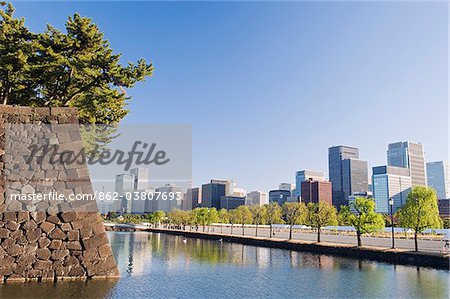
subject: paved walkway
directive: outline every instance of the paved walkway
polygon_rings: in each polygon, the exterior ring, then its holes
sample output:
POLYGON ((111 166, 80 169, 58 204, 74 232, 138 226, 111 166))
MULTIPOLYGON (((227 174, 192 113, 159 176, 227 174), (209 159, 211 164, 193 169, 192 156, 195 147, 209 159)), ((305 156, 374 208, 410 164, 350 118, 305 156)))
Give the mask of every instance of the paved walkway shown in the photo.
MULTIPOLYGON (((352 245, 356 245, 356 236, 342 234, 338 235, 332 234, 327 234, 327 231, 323 231, 321 235, 321 241, 328 243, 352 245)), ((439 253, 444 253, 444 242, 439 240, 419 240, 419 251, 439 253)), ((392 244, 392 241, 390 237, 383 238, 379 237, 362 237, 362 245, 385 248, 391 248, 392 244)), ((396 234, 395 247, 399 249, 410 250, 414 250, 414 239, 404 239, 404 234, 396 234)), ((294 230, 293 236, 293 240, 308 241, 315 242, 317 239, 317 234, 314 232, 299 232, 294 230)), ((275 234, 271 237, 275 239, 286 240, 289 238, 289 229, 274 229, 275 234)), ((210 226, 209 231, 210 233, 225 234, 231 234, 231 227, 218 227, 210 226)), ((258 230, 258 237, 269 238, 269 229, 260 227, 258 230)), ((250 227, 246 227, 244 231, 246 236, 255 236, 255 228, 250 227)), ((235 226, 233 229, 233 235, 242 236, 242 226, 235 226)), ((130 229, 131 228, 144 229, 148 227, 144 225, 129 225, 130 229)), ((198 231, 202 232, 203 228, 199 226, 198 231)), ((111 224, 105 223, 105 225, 115 225, 111 224)), ((189 231, 189 226, 185 229, 189 231)), ((207 227, 204 232, 208 232, 207 227)), ((122 226, 128 226, 128 225, 121 225, 122 226)))

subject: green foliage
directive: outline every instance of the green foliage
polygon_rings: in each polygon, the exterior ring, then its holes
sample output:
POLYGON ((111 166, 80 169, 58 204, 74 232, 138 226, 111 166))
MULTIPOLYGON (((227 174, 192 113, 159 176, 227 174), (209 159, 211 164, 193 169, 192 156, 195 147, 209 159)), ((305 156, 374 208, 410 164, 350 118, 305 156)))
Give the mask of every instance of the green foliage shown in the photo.
POLYGON ((230 220, 230 216, 227 210, 226 209, 222 209, 218 211, 218 221, 223 224, 228 224, 230 220))
POLYGON ((417 233, 422 233, 425 229, 430 228, 434 229, 437 228, 442 228, 442 220, 439 216, 438 203, 436 192, 432 188, 423 186, 416 186, 409 194, 407 200, 404 206, 398 210, 396 214, 398 219, 399 226, 406 228, 409 228, 414 231, 415 239, 415 250, 418 251, 417 233))
POLYGON ((291 202, 287 202, 283 204, 282 208, 283 216, 287 224, 292 225, 300 224, 304 223, 305 218, 306 214, 306 208, 304 204, 303 203, 291 202))
POLYGON ((338 214, 338 225, 342 226, 346 226, 351 225, 349 221, 351 213, 350 208, 350 207, 345 205, 341 205, 340 208, 340 210, 338 214))
POLYGON ((382 215, 375 212, 375 204, 374 200, 368 198, 362 197, 356 197, 355 201, 351 203, 351 207, 356 211, 356 214, 350 213, 347 220, 349 224, 355 228, 357 235, 358 246, 361 246, 361 235, 367 233, 381 231, 385 226, 384 220, 382 215))
POLYGON ((197 224, 202 226, 204 231, 206 225, 208 224, 209 218, 209 209, 205 207, 201 207, 193 210, 194 216, 196 220, 195 221, 197 224))
POLYGON ((239 206, 235 209, 237 213, 239 223, 242 224, 252 224, 253 216, 248 206, 244 205, 240 205, 242 206, 239 206))
POLYGON ((229 221, 231 225, 239 223, 240 219, 239 211, 235 209, 228 211, 229 217, 229 221))
POLYGON ((10 3, 6 9, 0 9, 0 103, 7 104, 59 107, 64 106, 77 107, 81 123, 98 123, 107 124, 119 122, 129 111, 125 108, 130 97, 124 92, 124 88, 131 88, 138 82, 143 81, 153 73, 153 66, 142 59, 135 64, 129 63, 126 67, 120 64, 120 54, 115 54, 97 25, 93 23, 91 19, 75 14, 68 18, 65 27, 66 33, 48 25, 45 32, 36 34, 29 31, 25 26, 24 19, 14 18, 14 8, 10 3))
POLYGON ((284 223, 283 219, 282 218, 282 210, 278 203, 274 202, 267 205, 265 206, 266 212, 266 223, 271 224, 269 225, 275 224, 279 224, 284 223))
POLYGON ((307 212, 305 224, 314 228, 320 229, 325 226, 332 226, 337 225, 337 213, 336 208, 332 206, 325 202, 317 203, 307 203, 307 212))
POLYGON ((293 231, 293 225, 300 224, 304 223, 306 215, 306 207, 303 203, 291 202, 285 202, 282 207, 282 210, 284 218, 286 222, 286 223, 290 225, 289 235, 289 239, 292 239, 293 231))
POLYGON ((409 194, 405 204, 397 213, 398 220, 400 227, 409 228, 418 233, 422 232, 428 228, 442 228, 442 221, 439 217, 439 212, 437 202, 437 197, 435 192, 432 188, 421 186, 419 186, 414 188, 409 194))
POLYGON ((265 206, 254 205, 249 207, 251 214, 252 214, 253 224, 258 225, 263 225, 266 223, 267 217, 267 210, 265 206))
POLYGON ((163 211, 159 210, 152 213, 152 223, 154 224, 158 224, 162 223, 163 219, 166 217, 166 213, 163 211))
POLYGON ((219 214, 216 208, 210 208, 209 210, 208 208, 208 212, 207 221, 208 225, 215 223, 219 221, 219 214))

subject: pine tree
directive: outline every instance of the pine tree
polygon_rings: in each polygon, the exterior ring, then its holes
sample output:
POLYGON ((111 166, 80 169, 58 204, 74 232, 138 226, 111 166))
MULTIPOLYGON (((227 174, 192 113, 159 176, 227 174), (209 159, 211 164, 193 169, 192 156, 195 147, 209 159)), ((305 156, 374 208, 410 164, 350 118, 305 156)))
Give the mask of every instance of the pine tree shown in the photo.
POLYGON ((118 123, 128 112, 126 107, 130 97, 125 92, 125 88, 131 88, 137 83, 143 81, 153 73, 153 66, 142 59, 135 64, 129 63, 126 67, 120 64, 120 54, 115 54, 110 45, 98 27, 91 19, 75 14, 67 19, 65 28, 67 32, 62 32, 48 24, 46 31, 38 34, 31 33, 24 25, 24 19, 14 18, 14 7, 9 3, 6 9, 0 9, 0 102, 4 104, 36 106, 65 107, 74 107, 78 109, 81 123, 104 124, 118 123))

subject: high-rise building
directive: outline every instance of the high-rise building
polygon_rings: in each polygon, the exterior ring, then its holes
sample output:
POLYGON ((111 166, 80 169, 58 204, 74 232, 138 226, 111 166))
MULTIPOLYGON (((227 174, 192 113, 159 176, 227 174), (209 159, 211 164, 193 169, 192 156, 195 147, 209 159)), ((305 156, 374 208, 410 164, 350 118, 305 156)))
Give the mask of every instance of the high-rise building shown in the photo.
POLYGON ((286 202, 291 195, 291 192, 286 190, 272 190, 270 191, 269 192, 269 203, 276 202, 281 206, 286 202))
POLYGON ((306 181, 303 181, 301 186, 302 192, 302 202, 306 204, 309 203, 315 203, 326 202, 332 205, 332 186, 331 182, 323 181, 315 181, 311 179, 306 181))
POLYGON ((367 193, 369 185, 368 182, 368 165, 367 161, 350 158, 342 161, 342 175, 343 173, 342 188, 346 204, 348 203, 348 197, 355 193, 367 193))
POLYGON ((152 212, 160 210, 165 212, 169 212, 175 209, 181 209, 181 200, 177 200, 180 196, 177 195, 182 193, 182 188, 178 186, 170 185, 172 184, 168 184, 158 188, 156 188, 155 197, 151 200, 152 206, 152 212))
POLYGON ((412 186, 427 186, 427 181, 426 170, 424 152, 422 144, 414 143, 406 141, 407 142, 402 142, 392 143, 388 145, 387 158, 388 166, 394 166, 399 167, 406 168, 410 169, 410 174, 412 182, 412 186))
POLYGON ((237 208, 238 206, 245 205, 246 199, 245 197, 233 196, 221 196, 220 203, 220 208, 228 210, 237 208))
POLYGON ((389 199, 393 198, 394 203, 393 207, 395 211, 405 204, 408 195, 412 188, 412 181, 409 169, 400 167, 388 166, 379 166, 377 167, 373 167, 373 175, 372 179, 373 185, 373 198, 375 199, 376 207, 376 211, 382 213, 390 213, 389 199))
POLYGON ((435 162, 430 162, 426 164, 427 168, 428 185, 436 190, 438 199, 450 199, 450 169, 447 161, 439 161, 435 162))
POLYGON ((144 190, 148 188, 149 180, 149 169, 147 168, 140 167, 138 168, 130 169, 130 174, 134 176, 134 190, 144 190))
POLYGON ((186 196, 185 196, 183 209, 186 210, 192 210, 200 206, 201 191, 200 188, 189 188, 186 193, 186 196))
POLYGON ((259 205, 261 206, 269 203, 268 199, 267 194, 266 192, 258 191, 253 191, 246 194, 246 205, 259 205))
POLYGON ((332 184, 333 203, 338 209, 342 205, 348 205, 348 197, 353 193, 363 192, 367 191, 368 183, 367 162, 365 161, 359 160, 359 148, 340 145, 329 148, 328 154, 329 168, 329 179, 332 184))
POLYGON ((211 180, 209 184, 202 185, 202 200, 201 207, 215 207, 216 209, 220 209, 220 200, 222 196, 225 196, 229 185, 229 181, 223 180, 211 180))
POLYGON ((131 211, 131 202, 129 206, 127 205, 124 206, 122 198, 128 193, 132 193, 135 189, 134 188, 134 175, 130 174, 120 174, 115 176, 115 192, 116 192, 118 196, 118 200, 114 200, 112 210, 116 212, 129 212, 131 211), (122 210, 125 209, 125 211, 122 210))
POLYGON ((295 194, 292 194, 298 197, 301 197, 301 183, 304 181, 310 180, 311 179, 315 181, 325 181, 325 177, 324 173, 320 171, 308 170, 301 170, 296 172, 296 187, 295 194))

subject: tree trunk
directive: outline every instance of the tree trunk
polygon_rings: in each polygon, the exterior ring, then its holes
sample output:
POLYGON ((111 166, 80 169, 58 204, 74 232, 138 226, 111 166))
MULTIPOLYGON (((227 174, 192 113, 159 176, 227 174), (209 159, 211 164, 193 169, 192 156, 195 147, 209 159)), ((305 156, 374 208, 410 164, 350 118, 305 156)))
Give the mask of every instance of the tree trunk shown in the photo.
POLYGON ((272 222, 270 225, 270 231, 269 238, 272 238, 272 222))
POLYGON ((255 235, 257 238, 258 234, 258 224, 256 224, 255 235))
POLYGON ((205 232, 205 225, 203 225, 203 232, 205 232))
POLYGON ((293 225, 290 225, 289 236, 289 240, 293 239, 292 238, 292 235, 293 225))
POLYGON ((220 231, 222 235, 223 231, 223 225, 221 225, 221 231, 220 231))
POLYGON ((245 235, 244 224, 242 224, 242 236, 244 236, 245 235))
POLYGON ((321 231, 320 227, 317 228, 318 232, 317 237, 317 242, 320 243, 321 242, 320 235, 321 231))
POLYGON ((415 249, 416 253, 418 250, 418 245, 417 232, 415 232, 414 235, 415 249))
POLYGON ((233 235, 233 224, 231 224, 231 235, 233 235))
POLYGON ((361 234, 358 230, 357 233, 357 246, 361 246, 362 245, 361 238, 361 234))

